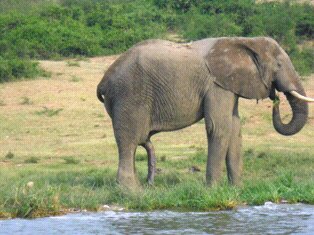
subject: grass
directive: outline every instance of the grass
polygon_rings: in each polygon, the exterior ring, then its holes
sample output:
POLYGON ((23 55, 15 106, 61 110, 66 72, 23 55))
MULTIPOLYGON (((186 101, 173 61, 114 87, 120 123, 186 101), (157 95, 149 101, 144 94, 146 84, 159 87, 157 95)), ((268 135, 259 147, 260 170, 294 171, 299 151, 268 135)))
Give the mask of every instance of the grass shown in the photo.
POLYGON ((5 214, 9 214, 13 217, 35 217, 59 213, 66 208, 76 208, 98 211, 103 204, 118 204, 129 210, 183 209, 188 210, 198 210, 202 211, 211 210, 231 209, 236 206, 245 204, 252 205, 260 205, 266 201, 270 201, 279 203, 284 200, 290 203, 300 202, 313 204, 314 183, 312 169, 308 167, 313 158, 313 154, 308 156, 303 155, 297 156, 274 153, 269 153, 269 157, 261 159, 257 157, 253 159, 245 159, 245 165, 244 186, 238 188, 229 186, 226 182, 211 188, 206 187, 204 181, 204 171, 197 173, 188 173, 187 168, 195 163, 192 157, 186 161, 178 168, 175 161, 168 163, 163 162, 158 165, 165 171, 156 177, 155 187, 149 187, 145 185, 145 162, 139 165, 138 169, 141 182, 144 186, 139 192, 127 191, 115 183, 115 171, 113 167, 100 169, 83 163, 78 163, 78 168, 60 164, 49 165, 39 164, 35 169, 29 166, 24 167, 16 173, 7 169, 1 172, 1 176, 7 182, 1 183, 0 204, 0 210, 5 214), (28 188, 27 182, 34 182, 33 188, 28 188), (294 166, 298 162, 298 169, 294 166))
POLYGON ((29 97, 24 97, 26 96, 22 97, 20 104, 23 105, 32 105, 33 103, 30 99, 29 97))
POLYGON ((37 157, 32 157, 25 159, 24 163, 37 164, 40 159, 37 157))
POLYGON ((78 164, 81 162, 79 161, 81 160, 75 159, 72 157, 67 157, 63 158, 65 162, 65 164, 78 164))
POLYGON ((77 76, 72 76, 70 80, 72 82, 78 82, 82 81, 82 78, 77 76))
POLYGON ((38 115, 44 115, 50 117, 57 115, 63 110, 62 108, 56 109, 49 108, 45 107, 42 108, 44 109, 40 111, 36 111, 35 114, 38 115))
POLYGON ((80 67, 80 63, 77 61, 67 61, 67 65, 71 67, 80 67))
POLYGON ((14 154, 10 151, 5 155, 5 159, 13 159, 14 158, 14 154))
MULTIPOLYGON (((37 80, 0 84, 0 100, 5 100, 6 105, 0 107, 0 218, 17 217, 38 217, 65 213, 71 208, 97 211, 104 205, 118 205, 129 210, 185 209, 205 211, 209 210, 230 209, 243 204, 258 205, 268 201, 278 202, 285 201, 291 203, 300 202, 314 204, 314 147, 313 110, 310 106, 310 121, 299 134, 289 137, 281 136, 275 132, 269 119, 272 102, 267 100, 260 102, 257 106, 256 101, 240 100, 240 115, 246 119, 242 124, 244 167, 242 187, 232 187, 227 184, 225 168, 223 183, 209 189, 205 184, 206 160, 206 137, 204 123, 201 122, 179 131, 156 134, 152 138, 157 156, 157 164, 158 172, 155 178, 155 186, 149 187, 145 181, 147 173, 147 160, 146 151, 139 147, 137 152, 136 165, 139 178, 143 186, 138 192, 127 191, 116 184, 116 174, 118 163, 118 155, 110 119, 95 95, 95 88, 103 73, 116 57, 97 57, 81 63, 79 67, 70 67, 63 61, 41 61, 40 65, 52 74, 50 79, 37 80), (71 76, 80 76, 82 80, 76 83, 70 82, 71 76), (27 97, 33 105, 23 105, 23 97, 27 97), (189 169, 195 166, 201 170, 193 172, 189 169), (29 182, 33 182, 33 186, 29 187, 29 182), (61 70, 62 76, 57 75, 61 70)), ((314 80, 310 78, 304 81, 306 90, 309 95, 314 96, 314 80)), ((288 102, 282 102, 281 110, 283 115, 289 112, 288 102)))

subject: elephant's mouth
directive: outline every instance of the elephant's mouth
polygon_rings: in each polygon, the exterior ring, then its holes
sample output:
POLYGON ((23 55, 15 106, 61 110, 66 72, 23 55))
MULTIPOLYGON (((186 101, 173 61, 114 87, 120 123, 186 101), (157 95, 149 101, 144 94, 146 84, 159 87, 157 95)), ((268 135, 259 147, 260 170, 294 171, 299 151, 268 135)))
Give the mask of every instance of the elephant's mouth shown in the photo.
POLYGON ((288 100, 292 110, 292 118, 290 122, 286 124, 283 123, 280 115, 279 106, 279 102, 274 101, 273 114, 273 123, 274 127, 279 134, 286 135, 286 136, 295 134, 301 130, 303 128, 307 121, 308 115, 308 102, 314 102, 314 99, 306 96, 304 90, 300 88, 300 91, 294 91, 286 92, 284 93, 288 100))

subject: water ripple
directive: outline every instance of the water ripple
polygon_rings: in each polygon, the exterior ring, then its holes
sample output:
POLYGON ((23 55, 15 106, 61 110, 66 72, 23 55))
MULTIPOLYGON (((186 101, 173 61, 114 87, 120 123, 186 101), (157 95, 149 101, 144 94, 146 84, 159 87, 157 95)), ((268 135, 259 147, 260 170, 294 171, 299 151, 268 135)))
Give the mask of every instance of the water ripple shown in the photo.
POLYGON ((0 234, 18 234, 29 235, 43 234, 47 235, 54 234, 60 234, 64 235, 71 234, 166 234, 269 234, 314 234, 314 206, 300 204, 290 205, 280 205, 267 202, 264 206, 243 207, 236 210, 229 211, 209 212, 184 212, 164 211, 142 212, 116 212, 110 211, 98 213, 85 213, 71 214, 64 216, 51 217, 31 220, 17 219, 0 221, 0 234))

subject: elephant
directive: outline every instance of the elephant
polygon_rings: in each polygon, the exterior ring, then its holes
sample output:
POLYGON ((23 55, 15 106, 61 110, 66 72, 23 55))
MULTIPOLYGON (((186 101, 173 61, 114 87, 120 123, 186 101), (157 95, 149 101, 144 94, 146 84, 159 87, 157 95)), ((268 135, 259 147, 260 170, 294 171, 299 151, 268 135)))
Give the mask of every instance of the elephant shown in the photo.
POLYGON ((223 37, 221 38, 209 38, 187 43, 177 43, 165 40, 153 39, 140 42, 121 55, 107 70, 97 87, 97 97, 103 103, 112 121, 115 139, 118 147, 119 159, 117 180, 120 184, 130 188, 139 186, 135 165, 135 153, 137 146, 142 146, 146 149, 148 157, 148 184, 153 184, 156 167, 156 158, 154 148, 150 140, 151 136, 160 132, 174 131, 191 125, 204 118, 208 142, 206 173, 206 183, 210 186, 217 183, 221 180, 224 161, 226 165, 228 181, 234 185, 240 185, 243 162, 241 155, 241 128, 238 108, 239 98, 254 99, 258 100, 268 98, 275 101, 272 113, 273 124, 276 131, 283 135, 292 135, 300 131, 306 123, 308 115, 308 102, 314 102, 312 98, 306 97, 305 91, 288 55, 273 38, 265 37, 223 37), (290 122, 286 124, 282 123, 276 92, 283 92, 290 104, 293 116, 290 122))

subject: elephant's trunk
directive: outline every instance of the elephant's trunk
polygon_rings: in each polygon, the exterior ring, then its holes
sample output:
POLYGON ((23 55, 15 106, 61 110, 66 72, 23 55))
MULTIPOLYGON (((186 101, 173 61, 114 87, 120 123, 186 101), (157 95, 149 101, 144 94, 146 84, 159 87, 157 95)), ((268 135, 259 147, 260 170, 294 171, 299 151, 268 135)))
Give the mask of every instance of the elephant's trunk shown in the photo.
MULTIPOLYGON (((292 110, 293 115, 291 120, 289 123, 285 124, 281 120, 279 108, 279 104, 275 104, 273 108, 273 123, 274 127, 279 134, 286 135, 286 136, 295 134, 301 130, 303 128, 307 121, 308 115, 308 103, 305 101, 295 97, 295 96, 288 92, 284 92, 285 95, 288 100, 292 110)), ((300 88, 297 92, 303 96, 305 96, 304 88, 300 88)))

